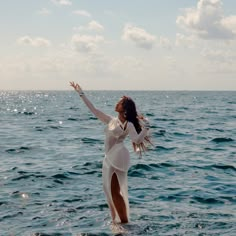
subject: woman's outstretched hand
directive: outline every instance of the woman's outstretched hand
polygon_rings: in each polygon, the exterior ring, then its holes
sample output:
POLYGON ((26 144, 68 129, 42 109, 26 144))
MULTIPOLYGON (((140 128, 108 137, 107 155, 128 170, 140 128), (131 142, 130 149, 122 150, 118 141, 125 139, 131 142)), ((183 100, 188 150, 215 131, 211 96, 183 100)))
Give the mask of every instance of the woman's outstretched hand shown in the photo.
POLYGON ((70 81, 70 86, 74 88, 75 90, 76 91, 80 94, 84 92, 83 91, 79 84, 72 81, 71 83, 70 81))

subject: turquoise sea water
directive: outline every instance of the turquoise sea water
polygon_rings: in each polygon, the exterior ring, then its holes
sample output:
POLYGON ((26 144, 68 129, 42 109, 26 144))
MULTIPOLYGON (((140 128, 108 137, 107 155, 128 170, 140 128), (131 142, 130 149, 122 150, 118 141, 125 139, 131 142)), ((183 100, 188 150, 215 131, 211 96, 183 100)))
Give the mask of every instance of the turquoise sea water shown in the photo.
MULTIPOLYGON (((114 106, 121 95, 129 95, 134 99, 140 111, 149 118, 151 124, 153 147, 140 159, 132 150, 129 138, 126 143, 131 153, 132 165, 128 173, 131 222, 122 227, 127 231, 121 235, 199 235, 236 236, 236 92, 164 92, 118 91, 114 92, 102 91, 88 91, 86 93, 96 106, 110 115, 115 115, 114 106)), ((102 162, 104 154, 104 126, 88 110, 74 91, 48 91, 16 92, 0 91, 0 231, 0 235, 45 235, 114 235, 108 209, 102 189, 101 174, 102 162)))

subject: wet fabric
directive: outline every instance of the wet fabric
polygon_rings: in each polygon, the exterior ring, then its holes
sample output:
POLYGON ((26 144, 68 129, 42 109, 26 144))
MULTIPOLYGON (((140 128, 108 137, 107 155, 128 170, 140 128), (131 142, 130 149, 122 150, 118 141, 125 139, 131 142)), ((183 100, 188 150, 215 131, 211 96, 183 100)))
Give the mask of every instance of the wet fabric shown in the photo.
POLYGON ((144 141, 144 139, 147 134, 147 130, 143 129, 139 134, 137 133, 133 123, 127 121, 123 123, 116 117, 112 117, 106 114, 95 108, 85 95, 83 95, 82 98, 85 103, 94 115, 100 120, 107 125, 105 129, 105 136, 106 134, 105 143, 105 156, 103 162, 102 175, 103 183, 103 187, 107 200, 109 207, 111 211, 115 212, 115 220, 120 221, 119 217, 112 198, 111 189, 111 182, 114 172, 117 176, 117 178, 119 183, 121 194, 124 200, 126 206, 126 210, 128 219, 129 219, 129 210, 128 191, 127 174, 130 164, 130 155, 128 150, 124 144, 124 140, 128 135, 132 142, 138 144, 144 141))

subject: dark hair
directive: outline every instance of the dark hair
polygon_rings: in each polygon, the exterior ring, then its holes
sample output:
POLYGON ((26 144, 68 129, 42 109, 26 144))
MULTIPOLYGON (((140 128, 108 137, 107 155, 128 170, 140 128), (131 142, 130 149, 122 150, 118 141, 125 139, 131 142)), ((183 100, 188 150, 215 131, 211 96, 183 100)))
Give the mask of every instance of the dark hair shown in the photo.
POLYGON ((136 106, 133 100, 129 97, 124 96, 122 99, 122 105, 124 110, 124 114, 126 118, 127 121, 132 122, 138 134, 139 133, 140 133, 142 129, 138 119, 138 115, 137 113, 136 106))
MULTIPOLYGON (((139 120, 139 116, 137 112, 135 103, 130 97, 124 96, 123 95, 121 102, 122 105, 124 110, 124 114, 126 118, 126 120, 132 123, 133 123, 134 126, 138 134, 142 131, 142 127, 140 124, 139 120)), ((141 152, 146 150, 147 149, 145 143, 151 143, 149 138, 147 135, 144 139, 144 142, 137 144, 133 143, 133 146, 135 151, 139 150, 139 151, 141 155, 141 152)))

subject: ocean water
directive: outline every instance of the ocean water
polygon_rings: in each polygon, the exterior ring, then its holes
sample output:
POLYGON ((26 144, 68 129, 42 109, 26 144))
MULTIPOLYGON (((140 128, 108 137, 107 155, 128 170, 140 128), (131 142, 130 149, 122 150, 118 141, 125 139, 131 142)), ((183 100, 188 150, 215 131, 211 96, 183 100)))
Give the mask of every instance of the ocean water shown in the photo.
MULTIPOLYGON (((121 95, 128 95, 133 98, 140 112, 147 116, 151 123, 152 141, 154 145, 141 159, 132 151, 130 139, 126 139, 126 144, 131 153, 132 165, 128 173, 129 195, 131 219, 130 223, 121 226, 125 231, 119 235, 199 235, 236 236, 236 92, 216 92, 118 91, 86 91, 87 95, 96 106, 108 114, 115 116, 114 106, 121 95)), ((116 235, 118 230, 112 224, 102 187, 101 176, 102 161, 104 156, 104 125, 94 118, 74 91, 0 91, 0 236, 12 235, 34 236, 59 235, 71 236, 80 235, 116 235)))

